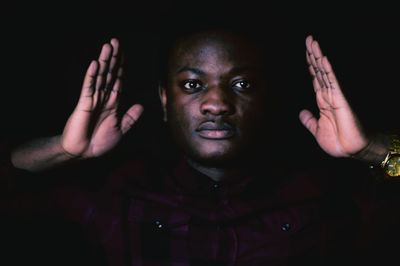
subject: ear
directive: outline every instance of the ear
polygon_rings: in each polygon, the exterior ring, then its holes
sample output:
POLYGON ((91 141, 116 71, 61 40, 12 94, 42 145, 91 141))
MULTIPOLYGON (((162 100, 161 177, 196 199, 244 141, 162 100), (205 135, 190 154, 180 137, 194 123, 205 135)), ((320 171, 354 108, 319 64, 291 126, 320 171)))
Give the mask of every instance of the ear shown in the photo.
POLYGON ((163 113, 163 119, 166 123, 167 119, 167 107, 166 109, 167 103, 167 95, 166 88, 160 84, 159 83, 158 89, 160 100, 162 105, 163 113))

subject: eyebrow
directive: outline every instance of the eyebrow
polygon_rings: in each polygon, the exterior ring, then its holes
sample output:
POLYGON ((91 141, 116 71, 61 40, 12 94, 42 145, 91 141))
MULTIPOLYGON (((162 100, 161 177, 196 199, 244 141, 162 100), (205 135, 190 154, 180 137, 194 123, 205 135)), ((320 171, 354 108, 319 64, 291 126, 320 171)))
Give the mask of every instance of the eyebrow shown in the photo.
MULTIPOLYGON (((232 75, 237 75, 241 73, 250 71, 259 69, 257 67, 245 66, 241 67, 235 67, 233 68, 228 72, 232 75)), ((197 75, 206 75, 206 73, 202 70, 201 69, 192 67, 185 66, 181 68, 176 72, 178 74, 184 72, 191 72, 197 75)))
POLYGON ((261 68, 260 67, 248 66, 243 66, 241 67, 235 67, 233 68, 228 72, 232 75, 238 75, 245 72, 257 71, 261 68))
POLYGON ((178 74, 184 72, 191 72, 197 75, 205 75, 205 72, 200 69, 192 67, 185 66, 181 68, 176 72, 178 74))

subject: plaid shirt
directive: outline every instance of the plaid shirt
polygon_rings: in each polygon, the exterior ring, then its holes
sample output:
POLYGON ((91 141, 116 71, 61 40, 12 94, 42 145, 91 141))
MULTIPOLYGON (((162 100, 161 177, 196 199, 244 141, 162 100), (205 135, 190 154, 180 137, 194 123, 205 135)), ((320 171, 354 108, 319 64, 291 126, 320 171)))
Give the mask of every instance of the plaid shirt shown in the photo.
MULTIPOLYGON (((102 247, 107 265, 117 266, 128 265, 142 266, 151 265, 172 265, 176 266, 195 265, 304 265, 328 265, 344 260, 354 262, 367 254, 360 256, 367 241, 375 239, 370 232, 371 226, 375 224, 376 202, 362 201, 345 189, 338 193, 341 185, 334 185, 326 178, 315 175, 296 175, 288 177, 265 172, 233 177, 217 183, 190 168, 187 164, 181 163, 171 171, 164 171, 159 168, 135 161, 127 164, 111 175, 110 182, 102 189, 94 191, 65 189, 52 189, 51 200, 46 196, 41 196, 40 206, 47 211, 61 213, 65 218, 79 223, 87 229, 91 238, 102 247)), ((24 212, 29 212, 38 207, 38 203, 33 204, 32 197, 25 201, 20 198, 16 201, 10 200, 2 201, 3 210, 15 209, 16 205, 24 212)), ((10 176, 12 171, 7 174, 3 172, 2 176, 10 176)))

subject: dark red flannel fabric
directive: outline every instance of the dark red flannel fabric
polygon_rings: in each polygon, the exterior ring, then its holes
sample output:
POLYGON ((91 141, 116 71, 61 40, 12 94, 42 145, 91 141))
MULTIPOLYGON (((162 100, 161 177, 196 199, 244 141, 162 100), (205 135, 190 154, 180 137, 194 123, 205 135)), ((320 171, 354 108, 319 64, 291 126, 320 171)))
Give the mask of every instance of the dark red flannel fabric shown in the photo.
MULTIPOLYGON (((233 176, 225 181, 217 183, 190 168, 186 163, 182 162, 170 170, 155 164, 132 161, 112 173, 105 186, 91 191, 71 187, 52 189, 38 197, 28 193, 16 193, 22 197, 2 200, 3 213, 15 208, 31 214, 39 209, 60 214, 63 218, 80 224, 90 236, 91 243, 96 243, 96 256, 103 258, 103 265, 121 266, 172 265, 176 266, 193 265, 330 265, 341 262, 365 262, 368 256, 366 243, 376 239, 376 235, 370 232, 375 225, 376 202, 362 199, 342 187, 324 176, 312 175, 293 175, 266 171, 262 172, 250 171, 247 176, 233 176)), ((396 225, 396 221, 391 221, 389 225, 396 225)))

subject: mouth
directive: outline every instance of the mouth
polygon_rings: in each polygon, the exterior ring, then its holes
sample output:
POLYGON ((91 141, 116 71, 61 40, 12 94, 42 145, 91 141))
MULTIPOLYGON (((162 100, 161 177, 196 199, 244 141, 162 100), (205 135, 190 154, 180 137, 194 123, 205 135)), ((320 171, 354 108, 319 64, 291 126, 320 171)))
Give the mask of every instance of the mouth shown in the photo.
POLYGON ((222 140, 229 139, 235 136, 236 133, 234 129, 231 125, 227 123, 222 123, 206 122, 202 124, 201 124, 199 128, 196 129, 196 131, 201 138, 212 140, 222 140))

